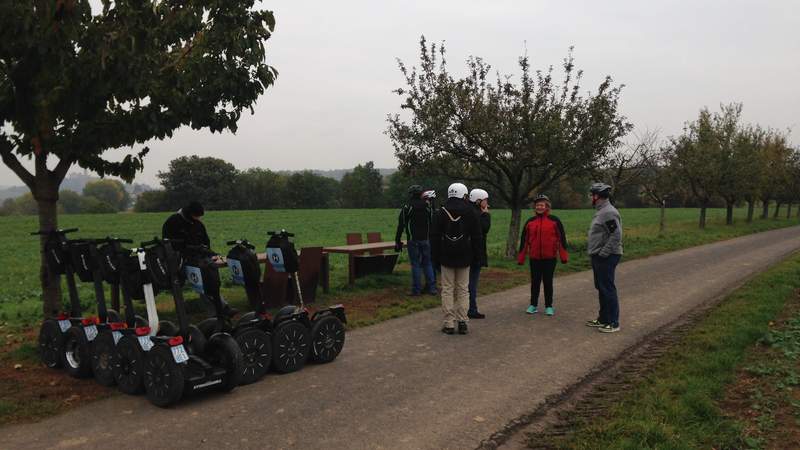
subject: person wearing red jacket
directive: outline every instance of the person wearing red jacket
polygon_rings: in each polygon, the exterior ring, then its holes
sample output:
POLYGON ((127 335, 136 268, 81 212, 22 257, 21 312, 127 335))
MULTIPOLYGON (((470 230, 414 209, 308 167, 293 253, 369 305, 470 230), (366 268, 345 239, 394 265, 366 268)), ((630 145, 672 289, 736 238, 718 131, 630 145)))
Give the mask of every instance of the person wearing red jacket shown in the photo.
POLYGON ((558 257, 565 265, 568 261, 568 257, 566 237, 563 225, 557 217, 550 214, 551 204, 549 198, 543 194, 539 194, 534 200, 535 215, 528 220, 523 227, 518 256, 518 264, 523 266, 526 256, 529 258, 531 277, 531 297, 530 304, 525 313, 532 314, 538 313, 538 302, 541 284, 544 284, 545 306, 545 314, 549 316, 554 315, 553 300, 553 278, 558 257))

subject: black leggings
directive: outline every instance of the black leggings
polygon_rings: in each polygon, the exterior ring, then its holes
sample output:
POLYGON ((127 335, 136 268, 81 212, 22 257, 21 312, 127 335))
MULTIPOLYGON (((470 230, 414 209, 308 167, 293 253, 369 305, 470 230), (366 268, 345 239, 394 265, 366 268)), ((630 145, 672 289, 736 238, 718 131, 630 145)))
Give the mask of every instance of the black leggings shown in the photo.
POLYGON ((540 293, 540 284, 544 283, 545 307, 552 307, 553 303, 553 278, 557 260, 553 259, 538 260, 530 259, 531 285, 531 305, 538 306, 538 301, 540 293))

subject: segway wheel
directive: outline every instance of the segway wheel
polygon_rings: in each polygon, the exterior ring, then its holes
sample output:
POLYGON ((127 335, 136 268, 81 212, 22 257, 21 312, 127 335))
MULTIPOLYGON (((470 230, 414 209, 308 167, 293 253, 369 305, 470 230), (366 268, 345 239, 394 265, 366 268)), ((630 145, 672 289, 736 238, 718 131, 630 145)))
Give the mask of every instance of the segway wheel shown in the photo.
POLYGON ((206 353, 211 364, 225 369, 225 374, 219 388, 222 392, 228 392, 240 385, 243 365, 242 353, 235 339, 228 334, 218 333, 210 338, 206 346, 206 353))
POLYGON ((243 360, 241 380, 240 384, 249 384, 255 382, 265 375, 269 368, 271 362, 272 352, 270 336, 262 330, 252 327, 237 330, 234 337, 242 353, 243 360))
POLYGON ((131 395, 139 394, 143 391, 144 357, 145 353, 135 336, 127 335, 121 338, 117 344, 116 349, 116 357, 113 363, 113 374, 118 387, 121 392, 131 395))
POLYGON ((134 318, 134 322, 136 327, 144 327, 149 325, 149 322, 143 317, 139 315, 135 315, 134 318))
POLYGON ((197 328, 202 332, 204 336, 208 338, 212 335, 217 331, 222 331, 217 329, 217 318, 212 317, 204 320, 197 324, 197 328))
POLYGON ((302 324, 293 320, 279 323, 273 334, 273 360, 272 365, 278 372, 285 373, 293 372, 303 368, 308 357, 310 349, 310 332, 308 328, 302 324))
POLYGON ((314 362, 319 363, 328 363, 334 360, 340 354, 345 342, 345 328, 341 321, 336 317, 332 315, 327 315, 314 322, 311 330, 312 340, 312 348, 311 357, 314 362))
POLYGON ((107 321, 108 323, 112 323, 121 322, 122 320, 120 314, 116 311, 112 309, 108 309, 107 312, 107 321))
POLYGON ((72 326, 66 333, 62 355, 62 363, 67 373, 71 376, 77 378, 83 378, 91 375, 91 353, 90 344, 82 327, 72 326))
POLYGON ((178 334, 178 330, 177 326, 173 323, 169 321, 160 321, 158 324, 157 336, 175 336, 178 334))
POLYGON ((96 381, 103 386, 112 386, 116 383, 113 370, 116 357, 116 347, 112 331, 104 330, 96 337, 92 343, 92 353, 91 357, 93 375, 96 381))
POLYGON ((62 366, 62 357, 64 342, 64 336, 57 321, 51 319, 47 319, 41 324, 38 342, 40 358, 44 365, 50 368, 58 368, 62 366))
POLYGON ((185 381, 183 369, 181 365, 175 362, 170 347, 163 345, 155 345, 145 356, 144 384, 148 400, 155 405, 161 407, 166 407, 179 401, 183 394, 185 381))

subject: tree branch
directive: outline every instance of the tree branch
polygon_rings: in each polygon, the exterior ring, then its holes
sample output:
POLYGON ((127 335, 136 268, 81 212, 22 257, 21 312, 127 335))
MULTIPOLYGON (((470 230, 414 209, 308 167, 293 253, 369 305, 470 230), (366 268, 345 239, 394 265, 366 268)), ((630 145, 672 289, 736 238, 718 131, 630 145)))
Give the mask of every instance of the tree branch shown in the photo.
POLYGON ((5 134, 0 134, 0 155, 4 163, 8 167, 24 182, 27 187, 33 191, 35 182, 34 177, 20 162, 13 153, 13 146, 9 141, 5 134))

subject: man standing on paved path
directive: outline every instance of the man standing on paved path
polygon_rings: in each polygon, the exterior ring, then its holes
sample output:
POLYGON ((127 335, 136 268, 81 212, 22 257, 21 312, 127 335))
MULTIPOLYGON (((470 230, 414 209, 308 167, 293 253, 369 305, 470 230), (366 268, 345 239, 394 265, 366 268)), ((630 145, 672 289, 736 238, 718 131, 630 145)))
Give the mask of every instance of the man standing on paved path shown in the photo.
POLYGON ((481 230, 481 240, 478 261, 470 265, 469 284, 468 288, 469 294, 469 308, 467 314, 468 318, 473 319, 484 319, 485 315, 479 312, 477 304, 477 292, 480 274, 482 267, 488 267, 487 238, 491 225, 491 216, 489 212, 488 197, 488 192, 482 189, 473 189, 469 195, 469 201, 475 213, 478 217, 479 223, 481 230))
POLYGON ((589 327, 597 327, 600 332, 611 333, 619 331, 619 304, 615 282, 615 270, 623 254, 622 241, 622 229, 620 216, 618 211, 609 201, 611 187, 603 183, 593 183, 590 189, 592 203, 596 210, 588 233, 587 252, 590 256, 595 285, 598 291, 600 308, 598 318, 586 322, 589 327))
POLYGON ((431 231, 431 246, 434 265, 441 268, 441 295, 444 320, 442 332, 454 335, 456 321, 458 324, 458 334, 467 334, 467 311, 469 296, 468 290, 470 267, 479 260, 481 232, 477 216, 467 201, 468 191, 463 183, 452 183, 448 189, 448 200, 437 212, 431 231))
POLYGON ((418 185, 413 185, 408 188, 409 200, 400 210, 395 242, 395 250, 399 252, 402 248, 402 233, 406 233, 407 247, 412 275, 412 285, 411 296, 418 296, 422 294, 423 288, 421 284, 421 277, 423 272, 426 280, 425 289, 429 295, 436 295, 436 281, 431 259, 431 251, 429 235, 432 218, 432 209, 430 203, 422 198, 423 188, 418 185))

